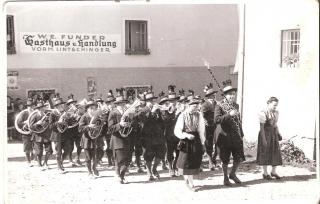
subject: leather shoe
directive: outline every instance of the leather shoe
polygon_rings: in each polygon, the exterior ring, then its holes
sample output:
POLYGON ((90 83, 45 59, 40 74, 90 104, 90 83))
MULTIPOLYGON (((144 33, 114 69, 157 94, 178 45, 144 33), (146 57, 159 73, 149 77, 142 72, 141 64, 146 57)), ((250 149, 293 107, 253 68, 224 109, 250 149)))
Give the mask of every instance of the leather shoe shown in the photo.
POLYGON ((240 184, 241 182, 238 177, 234 174, 230 174, 229 176, 230 180, 231 178, 235 183, 240 184))
POLYGON ((271 173, 271 177, 274 177, 278 180, 282 179, 281 178, 278 174, 274 173, 276 174, 271 173))
POLYGON ((268 174, 267 175, 263 174, 263 179, 268 180, 272 180, 271 176, 268 174))

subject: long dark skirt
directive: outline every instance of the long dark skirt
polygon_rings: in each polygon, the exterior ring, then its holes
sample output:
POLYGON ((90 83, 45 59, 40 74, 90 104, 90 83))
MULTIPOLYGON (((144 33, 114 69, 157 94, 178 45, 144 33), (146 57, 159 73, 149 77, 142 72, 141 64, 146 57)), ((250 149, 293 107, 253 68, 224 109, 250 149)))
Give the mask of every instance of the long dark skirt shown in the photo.
POLYGON ((200 167, 202 161, 202 157, 203 153, 202 146, 199 135, 198 133, 189 133, 195 136, 194 140, 192 140, 184 139, 185 144, 181 150, 180 151, 179 156, 177 161, 177 165, 178 171, 180 175, 195 175, 199 173, 200 167))
POLYGON ((272 126, 269 126, 265 125, 264 129, 267 142, 267 144, 265 148, 262 144, 262 136, 260 131, 259 134, 258 140, 257 157, 257 161, 258 165, 271 165, 273 166, 282 165, 282 160, 279 142, 278 133, 276 128, 272 126))

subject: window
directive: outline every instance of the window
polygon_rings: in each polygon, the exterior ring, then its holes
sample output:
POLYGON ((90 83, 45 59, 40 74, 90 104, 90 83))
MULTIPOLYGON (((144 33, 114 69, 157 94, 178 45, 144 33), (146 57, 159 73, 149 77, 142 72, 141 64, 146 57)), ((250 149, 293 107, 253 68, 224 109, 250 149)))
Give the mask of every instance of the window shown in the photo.
POLYGON ((283 30, 282 33, 281 40, 282 38, 281 51, 281 67, 298 67, 299 63, 300 40, 300 30, 298 29, 293 29, 289 30, 283 30))
POLYGON ((7 15, 7 54, 15 54, 16 52, 15 46, 15 42, 14 25, 14 17, 11 15, 7 15))
POLYGON ((150 52, 148 48, 147 40, 147 21, 133 20, 126 20, 125 23, 125 45, 126 49, 125 50, 125 54, 130 55, 145 55, 150 54, 150 52))
POLYGON ((131 86, 126 86, 122 87, 125 89, 125 97, 127 97, 127 99, 131 102, 132 102, 137 98, 140 93, 143 93, 148 90, 152 89, 152 86, 150 85, 129 85, 131 86))

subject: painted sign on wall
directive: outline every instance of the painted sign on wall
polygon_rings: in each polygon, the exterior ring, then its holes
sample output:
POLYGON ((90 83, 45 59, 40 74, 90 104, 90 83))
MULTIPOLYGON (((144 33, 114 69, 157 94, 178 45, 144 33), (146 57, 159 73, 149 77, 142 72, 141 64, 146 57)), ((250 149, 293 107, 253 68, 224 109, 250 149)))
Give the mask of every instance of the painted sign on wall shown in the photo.
POLYGON ((94 77, 88 77, 87 80, 87 88, 88 96, 91 97, 95 96, 97 93, 97 87, 96 78, 94 77))
POLYGON ((18 71, 8 71, 7 74, 7 88, 12 90, 16 90, 19 89, 18 84, 18 71))
POLYGON ((30 53, 96 53, 106 54, 111 53, 121 53, 121 34, 92 34, 70 33, 53 33, 31 32, 20 32, 20 48, 21 52, 30 53))

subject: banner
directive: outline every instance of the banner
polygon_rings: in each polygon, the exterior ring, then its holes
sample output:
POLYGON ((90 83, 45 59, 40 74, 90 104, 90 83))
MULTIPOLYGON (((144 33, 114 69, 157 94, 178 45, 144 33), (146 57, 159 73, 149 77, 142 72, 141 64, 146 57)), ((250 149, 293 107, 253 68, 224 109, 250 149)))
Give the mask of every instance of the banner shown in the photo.
POLYGON ((28 53, 103 53, 101 54, 121 53, 121 34, 91 34, 69 33, 53 33, 31 32, 20 32, 20 48, 21 52, 28 53))
POLYGON ((8 71, 7 74, 7 88, 10 89, 16 90, 19 89, 18 84, 18 72, 16 71, 8 71))
POLYGON ((95 96, 96 96, 97 92, 97 85, 95 77, 88 77, 87 80, 87 88, 88 96, 92 97, 95 96))

